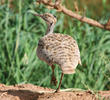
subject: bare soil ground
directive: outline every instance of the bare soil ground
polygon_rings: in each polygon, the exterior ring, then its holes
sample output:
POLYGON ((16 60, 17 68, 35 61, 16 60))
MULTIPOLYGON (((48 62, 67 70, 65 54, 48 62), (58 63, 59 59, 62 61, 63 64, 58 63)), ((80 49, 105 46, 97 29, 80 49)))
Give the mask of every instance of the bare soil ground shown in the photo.
POLYGON ((56 93, 54 93, 55 90, 47 88, 45 88, 37 86, 30 84, 15 85, 13 86, 7 86, 3 84, 0 84, 0 100, 110 100, 110 91, 100 91, 96 93, 95 93, 88 91, 72 91, 68 92, 70 91, 66 92, 68 91, 63 91, 56 93))

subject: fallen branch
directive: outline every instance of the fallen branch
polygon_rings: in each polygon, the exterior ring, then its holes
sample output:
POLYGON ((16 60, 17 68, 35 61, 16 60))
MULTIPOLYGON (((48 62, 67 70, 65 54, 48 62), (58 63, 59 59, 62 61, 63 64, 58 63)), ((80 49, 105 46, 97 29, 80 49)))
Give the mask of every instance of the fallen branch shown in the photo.
MULTIPOLYGON (((36 2, 41 3, 45 5, 49 6, 54 9, 55 9, 60 12, 62 12, 67 15, 74 18, 79 20, 79 21, 87 23, 93 26, 95 26, 106 30, 110 30, 110 24, 102 24, 95 20, 88 18, 84 16, 82 16, 68 9, 61 5, 61 1, 63 0, 56 0, 55 4, 54 2, 53 4, 52 0, 46 1, 48 0, 40 0, 36 2), (59 2, 58 3, 58 1, 59 1, 59 2)), ((110 19, 109 19, 107 23, 109 23, 110 19)))

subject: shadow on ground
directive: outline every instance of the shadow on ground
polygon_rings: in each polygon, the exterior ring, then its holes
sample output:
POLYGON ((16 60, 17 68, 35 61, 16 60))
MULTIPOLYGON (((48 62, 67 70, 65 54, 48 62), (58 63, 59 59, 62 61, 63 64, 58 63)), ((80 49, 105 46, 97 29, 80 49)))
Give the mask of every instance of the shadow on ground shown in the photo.
POLYGON ((101 91, 96 93, 92 93, 88 91, 77 91, 63 92, 56 93, 52 92, 54 91, 53 89, 45 88, 37 86, 30 84, 26 84, 11 86, 7 86, 3 84, 0 84, 0 100, 102 100, 102 99, 106 100, 110 100, 110 91, 101 91))

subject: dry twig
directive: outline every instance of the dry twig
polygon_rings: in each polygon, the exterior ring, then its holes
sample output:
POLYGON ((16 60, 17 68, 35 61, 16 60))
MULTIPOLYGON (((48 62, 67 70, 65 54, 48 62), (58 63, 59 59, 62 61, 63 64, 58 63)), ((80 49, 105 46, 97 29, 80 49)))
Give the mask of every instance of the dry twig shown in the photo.
MULTIPOLYGON (((60 12, 62 12, 67 15, 76 19, 82 22, 84 22, 90 24, 90 25, 98 27, 103 29, 110 30, 110 25, 108 24, 102 24, 95 20, 88 18, 84 16, 82 16, 68 9, 61 5, 62 0, 56 0, 54 4, 52 1, 53 0, 49 0, 49 2, 46 0, 38 0, 38 2, 51 7, 55 9, 60 12)), ((109 22, 110 21, 106 22, 109 23, 109 22)))

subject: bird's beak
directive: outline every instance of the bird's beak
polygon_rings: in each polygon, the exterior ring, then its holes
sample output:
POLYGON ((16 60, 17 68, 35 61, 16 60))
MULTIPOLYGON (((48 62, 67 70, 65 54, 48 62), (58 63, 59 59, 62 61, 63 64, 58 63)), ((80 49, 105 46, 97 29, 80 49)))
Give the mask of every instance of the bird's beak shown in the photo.
POLYGON ((29 10, 28 13, 32 13, 33 15, 38 16, 42 18, 42 14, 39 14, 32 10, 29 10))

